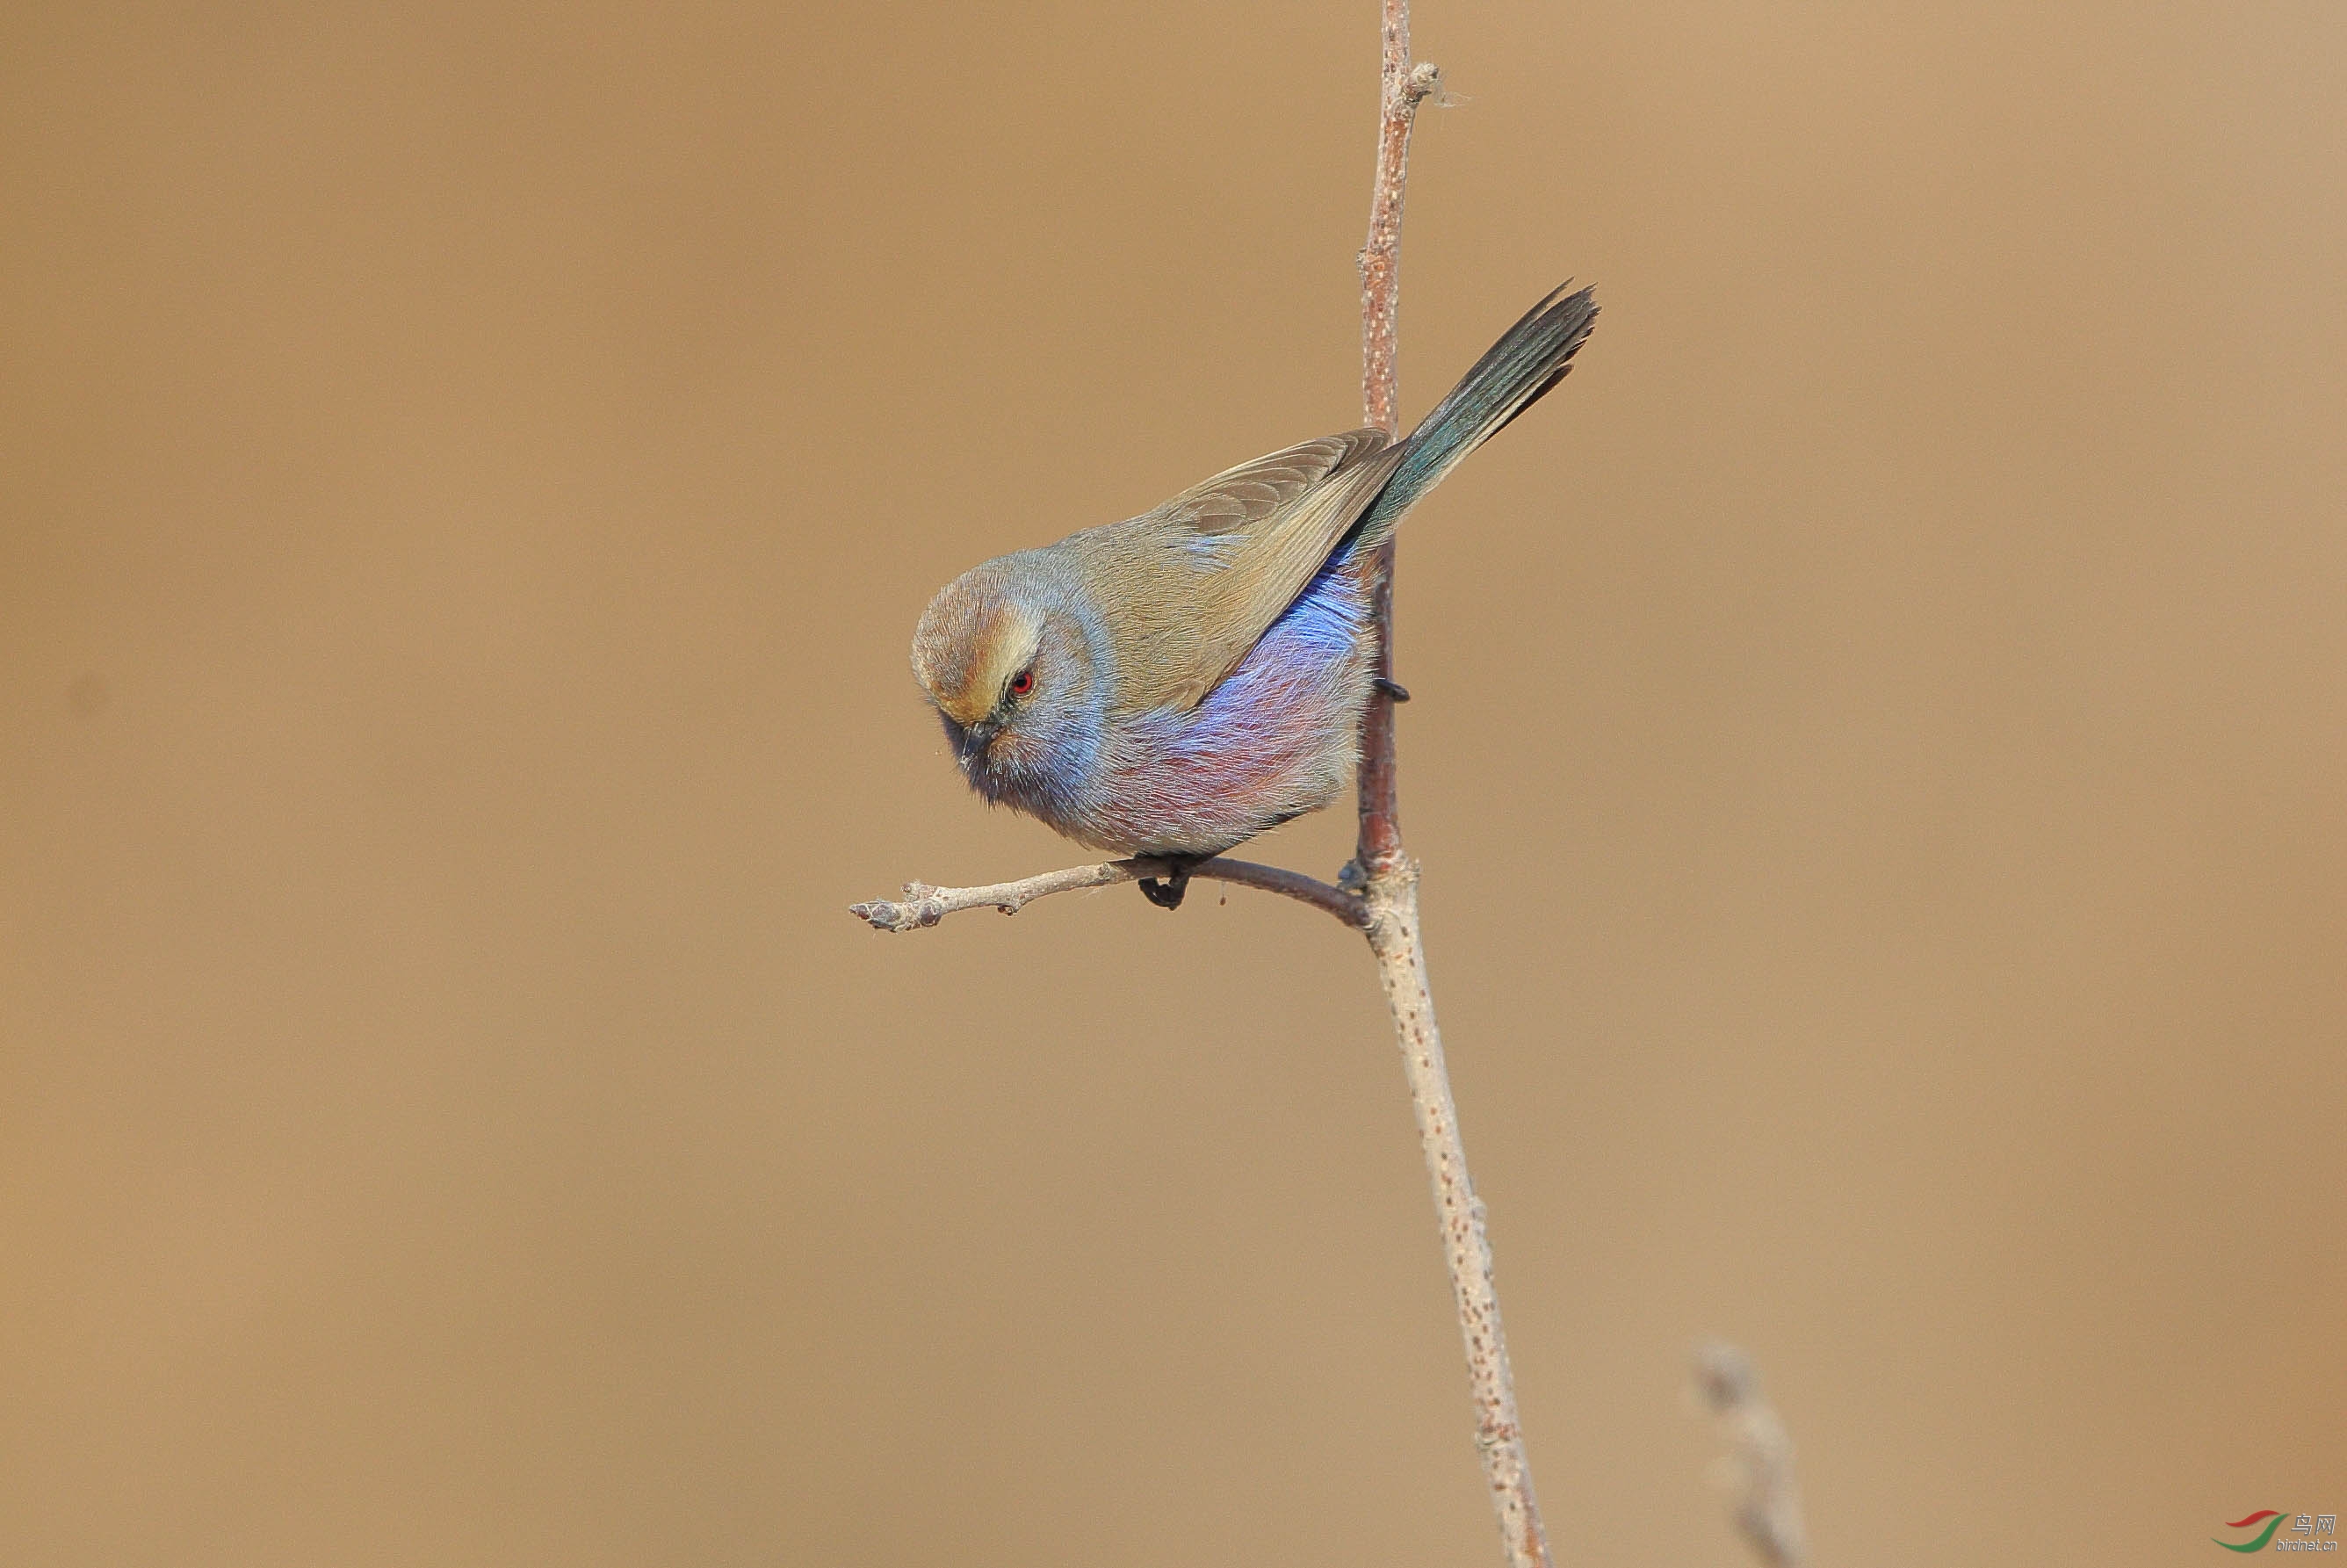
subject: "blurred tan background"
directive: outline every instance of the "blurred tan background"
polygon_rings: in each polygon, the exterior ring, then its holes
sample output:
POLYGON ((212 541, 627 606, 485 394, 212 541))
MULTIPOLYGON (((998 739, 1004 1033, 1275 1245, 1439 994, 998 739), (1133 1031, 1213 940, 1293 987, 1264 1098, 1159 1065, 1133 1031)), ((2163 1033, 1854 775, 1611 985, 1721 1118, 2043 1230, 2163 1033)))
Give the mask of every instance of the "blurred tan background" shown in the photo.
MULTIPOLYGON (((1245 891, 1161 915, 1126 888, 889 939, 841 912, 907 877, 988 881, 1083 857, 964 794, 903 662, 928 594, 978 559, 1136 511, 1232 461, 1358 421, 1356 286, 1374 118, 1374 4, 1188 5, 13 5, 0 44, 0 1562, 31 1564, 1335 1564, 1495 1562, 1455 1337, 1399 1072, 1365 951, 1327 920, 1245 891)), ((1597 283, 1606 313, 1576 375, 1422 508, 1402 550, 1405 819, 1426 873, 1433 971, 1499 1264, 1537 1481, 1563 1562, 1736 1564, 1685 1366, 1706 1334, 1747 1345, 1796 1432, 1819 1563, 2209 1562, 2222 1520, 2347 1505, 2347 11, 2337 5, 1672 5, 1423 0, 1418 47, 1470 101, 1422 127, 1404 247, 1403 397, 1413 416, 1529 302, 1568 273, 1597 283)), ((1327 876, 1349 842, 1340 814, 1258 846, 1327 876)))

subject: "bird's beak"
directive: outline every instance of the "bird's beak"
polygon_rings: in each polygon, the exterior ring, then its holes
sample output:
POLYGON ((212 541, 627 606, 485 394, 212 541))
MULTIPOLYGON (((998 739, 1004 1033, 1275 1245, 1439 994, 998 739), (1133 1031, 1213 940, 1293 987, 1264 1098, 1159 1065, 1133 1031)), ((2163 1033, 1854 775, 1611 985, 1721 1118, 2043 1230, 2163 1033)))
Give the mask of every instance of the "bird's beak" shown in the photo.
POLYGON ((1002 726, 990 718, 963 727, 961 753, 966 761, 986 752, 1002 726))

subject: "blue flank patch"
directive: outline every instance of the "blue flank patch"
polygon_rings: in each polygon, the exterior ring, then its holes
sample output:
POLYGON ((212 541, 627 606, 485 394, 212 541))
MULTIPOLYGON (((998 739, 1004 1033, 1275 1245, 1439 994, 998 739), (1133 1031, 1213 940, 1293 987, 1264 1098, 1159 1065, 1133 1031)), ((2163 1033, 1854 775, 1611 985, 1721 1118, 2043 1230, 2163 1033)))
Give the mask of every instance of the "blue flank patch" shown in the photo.
POLYGON ((1350 658, 1368 620, 1368 605, 1358 582, 1333 562, 1319 572, 1265 634, 1236 671, 1206 698, 1183 741, 1183 749, 1215 750, 1229 737, 1243 738, 1253 733, 1267 738, 1278 733, 1296 704, 1298 690, 1320 691, 1350 658))

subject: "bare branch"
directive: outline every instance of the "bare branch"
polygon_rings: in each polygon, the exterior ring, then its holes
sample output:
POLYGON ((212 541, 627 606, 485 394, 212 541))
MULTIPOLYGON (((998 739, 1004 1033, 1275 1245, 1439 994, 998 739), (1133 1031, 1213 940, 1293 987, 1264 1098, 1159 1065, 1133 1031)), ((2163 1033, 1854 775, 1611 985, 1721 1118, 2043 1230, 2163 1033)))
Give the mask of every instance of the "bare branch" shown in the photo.
POLYGON ((1384 0, 1380 119, 1370 220, 1366 241, 1358 261, 1363 293, 1363 399, 1365 422, 1399 436, 1397 347, 1399 245, 1409 143, 1419 106, 1440 87, 1440 72, 1434 64, 1409 62, 1408 0, 1384 0))
POLYGON ((1364 895, 1370 913, 1367 931, 1395 1024, 1421 1141, 1468 1362, 1476 1422, 1476 1444, 1501 1531, 1510 1568, 1549 1568, 1551 1560, 1518 1420, 1483 1206, 1473 1192, 1429 984, 1419 926, 1417 866, 1405 857, 1396 870, 1371 877, 1364 895))
MULTIPOLYGON (((1379 127, 1368 233, 1358 261, 1362 288, 1363 401, 1365 422, 1399 436, 1397 342, 1399 247, 1409 144, 1419 106, 1441 85, 1439 67, 1409 61, 1409 0, 1383 0, 1379 127)), ((1391 588, 1396 557, 1395 541, 1389 540, 1378 552, 1373 574, 1372 611, 1376 630, 1375 672, 1383 684, 1364 712, 1358 783, 1359 821, 1356 859, 1371 875, 1404 855, 1399 827, 1399 794, 1393 694, 1385 689, 1393 677, 1391 588)))
POLYGON ((1729 1460, 1737 1494, 1734 1522, 1759 1560, 1769 1568, 1800 1568, 1807 1559, 1807 1545, 1798 1490, 1792 1474, 1793 1448, 1784 1424, 1760 1391, 1757 1371, 1743 1352, 1722 1342, 1701 1347, 1696 1358, 1698 1388, 1732 1451, 1729 1460))
POLYGON ((1047 873, 1010 882, 960 888, 934 886, 917 882, 905 884, 903 901, 870 901, 851 905, 848 912, 879 930, 903 932, 935 926, 948 914, 990 907, 1010 916, 1033 900, 1056 894, 1113 885, 1146 877, 1169 877, 1182 873, 1285 896, 1319 909, 1355 929, 1365 927, 1368 917, 1360 897, 1296 872, 1249 862, 1214 858, 1184 866, 1151 857, 1135 857, 1047 873))
MULTIPOLYGON (((1358 833, 1355 866, 1368 912, 1367 931, 1394 1021, 1419 1127, 1469 1367, 1479 1453, 1511 1568, 1550 1568, 1551 1559, 1517 1417, 1483 1207, 1474 1195, 1432 1003, 1419 922, 1418 868, 1404 848, 1399 821, 1392 606, 1395 547, 1389 540, 1378 553, 1372 587, 1377 691, 1363 716, 1358 778, 1358 833)), ((1409 144, 1418 108, 1442 85, 1438 67, 1410 61, 1409 0, 1383 0, 1379 129, 1368 237, 1359 257, 1363 316, 1363 395, 1365 420, 1399 436, 1397 345, 1399 245, 1409 144)))

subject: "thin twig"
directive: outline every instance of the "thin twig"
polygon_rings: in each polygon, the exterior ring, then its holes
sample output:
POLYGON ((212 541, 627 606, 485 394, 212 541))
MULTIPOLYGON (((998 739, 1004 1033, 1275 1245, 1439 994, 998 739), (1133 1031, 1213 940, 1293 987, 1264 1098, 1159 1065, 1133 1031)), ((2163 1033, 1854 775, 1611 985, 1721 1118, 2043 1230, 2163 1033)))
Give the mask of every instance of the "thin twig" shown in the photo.
MULTIPOLYGON (((1398 326, 1399 247, 1409 144, 1419 106, 1440 87, 1440 72, 1432 63, 1410 63, 1409 0, 1383 0, 1380 118, 1368 232, 1358 261, 1362 288, 1363 403, 1365 422, 1398 437, 1398 326)), ((1393 684, 1392 592, 1397 541, 1389 539, 1378 551, 1372 569, 1372 613, 1377 642, 1372 662, 1380 689, 1364 712, 1358 778, 1358 820, 1356 861, 1368 874, 1399 862, 1403 854, 1399 834, 1393 684)))
POLYGON ((1793 1449, 1785 1426, 1760 1391, 1758 1375, 1747 1357, 1732 1346, 1717 1343, 1704 1346, 1696 1355, 1698 1389, 1731 1450, 1732 1483, 1737 1494, 1734 1521, 1749 1546, 1767 1568, 1800 1568, 1807 1559, 1807 1544, 1798 1490, 1793 1476, 1793 1449))
POLYGON ((1399 436, 1397 347, 1399 246, 1409 143, 1419 104, 1440 88, 1440 72, 1432 63, 1410 63, 1409 0, 1383 0, 1379 130, 1369 229, 1358 261, 1363 291, 1363 398, 1366 423, 1399 436))
POLYGON ((1477 1446, 1512 1568, 1547 1568, 1551 1562, 1517 1415, 1511 1371, 1493 1278, 1484 1206, 1473 1193, 1429 984, 1419 918, 1417 866, 1406 858, 1399 869, 1372 876, 1364 893, 1369 914, 1368 934, 1395 1024, 1429 1173, 1470 1373, 1477 1446))
MULTIPOLYGON (((1358 784, 1358 825, 1355 866, 1369 913, 1367 931, 1396 1027, 1435 1204, 1470 1373, 1478 1448, 1511 1568, 1549 1568, 1551 1559, 1519 1424, 1483 1206, 1474 1194, 1430 994, 1419 909, 1419 869, 1403 846, 1399 826, 1392 648, 1393 543, 1388 542, 1378 559, 1373 599, 1379 690, 1364 715, 1358 784)), ((1363 402, 1366 421, 1399 435, 1397 344, 1399 243, 1410 137, 1419 106, 1441 86, 1438 67, 1410 61, 1409 0, 1382 0, 1381 113, 1368 236, 1359 259, 1363 294, 1363 402)))
MULTIPOLYGON (((1054 894, 1113 885, 1140 878, 1173 876, 1179 867, 1144 856, 1049 872, 1016 881, 968 887, 941 887, 913 881, 905 885, 903 901, 872 901, 851 905, 848 912, 880 930, 901 932, 934 927, 948 914, 979 907, 993 907, 1007 915, 1016 914, 1028 903, 1054 894)), ((1188 866, 1186 874, 1282 895, 1317 908, 1352 927, 1363 928, 1368 920, 1363 900, 1354 894, 1288 869, 1217 857, 1188 866)))

